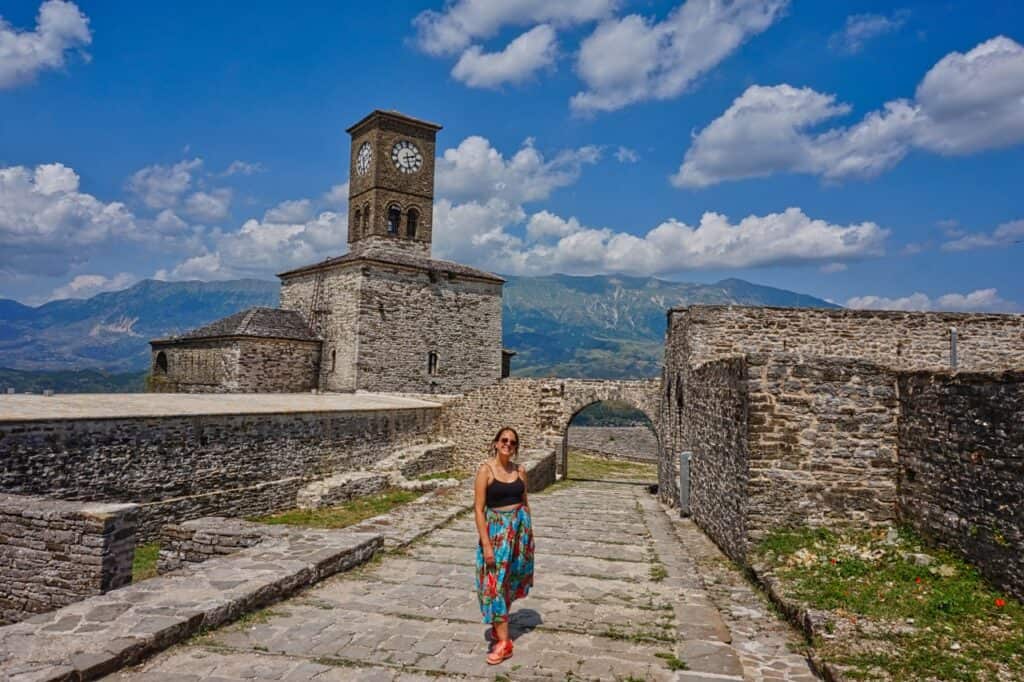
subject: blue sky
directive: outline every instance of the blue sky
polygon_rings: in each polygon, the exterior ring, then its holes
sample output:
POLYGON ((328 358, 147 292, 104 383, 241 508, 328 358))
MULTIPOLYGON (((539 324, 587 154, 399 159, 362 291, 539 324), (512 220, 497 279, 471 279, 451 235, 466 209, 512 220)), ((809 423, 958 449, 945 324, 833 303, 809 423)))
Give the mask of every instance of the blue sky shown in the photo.
POLYGON ((0 10, 0 296, 33 303, 121 288, 143 278, 190 279, 271 278, 274 272, 345 252, 348 141, 344 129, 374 108, 393 109, 440 123, 434 254, 504 273, 620 273, 705 282, 735 276, 861 307, 1024 311, 1024 214, 1019 191, 1024 148, 1024 3, 1005 1, 910 2, 530 0, 381 3, 122 3, 7 0, 0 10))

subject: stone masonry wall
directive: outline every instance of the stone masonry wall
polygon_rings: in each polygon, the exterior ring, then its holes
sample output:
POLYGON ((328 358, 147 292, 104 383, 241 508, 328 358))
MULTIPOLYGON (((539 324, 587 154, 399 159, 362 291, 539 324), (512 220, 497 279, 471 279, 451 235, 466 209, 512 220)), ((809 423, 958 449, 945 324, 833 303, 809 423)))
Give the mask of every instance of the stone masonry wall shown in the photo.
POLYGON ((931 540, 961 553, 995 584, 1024 600, 1024 371, 1000 373, 904 374, 899 379, 901 413, 899 517, 931 540))
POLYGON ((755 542, 770 529, 786 525, 847 523, 870 524, 895 520, 897 448, 897 388, 894 374, 885 368, 864 361, 779 354, 761 355, 747 356, 749 415, 749 482, 746 492, 748 538, 755 542))
POLYGON ((357 387, 362 390, 437 393, 460 393, 493 383, 500 378, 502 340, 501 283, 469 279, 434 271, 428 272, 374 264, 368 267, 359 289, 359 315, 357 347, 357 387), (437 373, 428 375, 428 353, 432 351, 438 354, 437 373))
POLYGON ((434 427, 438 407, 406 410, 136 418, 18 422, 0 422, 0 491, 90 501, 116 500, 139 503, 139 536, 154 538, 161 524, 212 515, 238 516, 273 512, 294 506, 296 493, 307 482, 343 471, 367 467, 402 446, 425 441, 434 427))
POLYGON ((688 340, 680 345, 691 365, 719 356, 740 353, 785 353, 863 359, 896 369, 947 369, 950 363, 950 326, 958 329, 959 370, 982 370, 1024 367, 1024 315, 874 311, 839 309, 802 309, 730 306, 693 306, 670 311, 669 336, 685 335, 688 340))
POLYGON ((356 378, 357 340, 356 336, 359 289, 361 277, 359 268, 336 268, 301 273, 282 279, 280 301, 281 308, 299 312, 323 338, 320 364, 320 387, 327 391, 350 392, 357 389, 356 378), (314 314, 313 299, 319 277, 320 301, 317 309, 328 312, 314 314))
POLYGON ((321 343, 281 339, 243 338, 238 341, 238 351, 237 392, 286 393, 305 392, 318 387, 318 377, 321 354, 321 343))
POLYGON ((643 462, 655 462, 658 457, 658 444, 656 434, 647 426, 621 427, 586 427, 570 426, 568 433, 570 448, 577 450, 584 450, 595 454, 643 462))
POLYGON ((85 504, 28 496, 0 494, 0 624, 14 623, 34 614, 47 612, 90 596, 107 592, 130 583, 135 543, 135 506, 128 504, 85 504))
POLYGON ((441 434, 454 444, 453 465, 467 471, 475 471, 481 462, 488 456, 490 443, 500 427, 513 426, 519 434, 522 449, 540 448, 552 441, 545 432, 546 420, 542 417, 541 394, 543 381, 533 379, 503 379, 493 384, 477 389, 446 403, 442 410, 439 426, 441 434))
POLYGON ((155 392, 198 393, 220 393, 237 391, 237 372, 240 349, 237 343, 231 340, 219 340, 154 345, 151 361, 149 390, 155 392), (163 372, 157 365, 157 357, 162 352, 167 359, 167 371, 163 372))
MULTIPOLYGON (((740 356, 711 362, 694 369, 687 387, 684 422, 687 442, 693 443, 690 471, 690 511, 693 518, 731 558, 742 561, 746 548, 748 506, 747 502, 748 466, 748 410, 745 360, 740 356)), ((678 500, 678 459, 673 457, 671 482, 678 500)))

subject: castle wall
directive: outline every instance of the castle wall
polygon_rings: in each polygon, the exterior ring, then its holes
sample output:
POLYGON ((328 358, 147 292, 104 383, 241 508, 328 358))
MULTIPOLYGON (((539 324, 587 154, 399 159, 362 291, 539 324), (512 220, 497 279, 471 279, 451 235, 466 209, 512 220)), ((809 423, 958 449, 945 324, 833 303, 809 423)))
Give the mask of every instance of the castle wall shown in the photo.
POLYGON ((356 360, 357 346, 356 335, 359 288, 361 277, 357 268, 337 268, 297 274, 282 279, 280 301, 281 308, 296 311, 303 315, 323 340, 319 365, 319 388, 330 391, 351 392, 357 389, 356 360), (320 306, 327 314, 313 314, 313 299, 317 278, 320 278, 320 306))
MULTIPOLYGON (((740 356, 711 362, 694 369, 686 396, 685 436, 688 442, 699 443, 699 447, 693 450, 690 465, 690 512, 693 518, 731 558, 741 561, 746 550, 748 509, 751 505, 747 499, 749 473, 748 448, 748 392, 745 360, 740 356)), ((671 457, 670 485, 678 500, 678 455, 671 457)))
POLYGON ((357 388, 370 391, 441 393, 460 393, 498 381, 501 373, 502 326, 501 284, 454 276, 434 271, 430 272, 375 264, 364 265, 359 291, 359 318, 356 344, 357 354, 357 388), (439 355, 436 374, 428 374, 428 354, 431 350, 439 355))
POLYGON ((715 357, 740 353, 792 353, 809 356, 857 358, 900 370, 945 369, 950 365, 950 327, 957 327, 959 369, 965 371, 1024 367, 1024 315, 874 311, 838 309, 799 309, 731 306, 695 306, 670 312, 669 336, 684 335, 688 338, 680 347, 686 358, 666 358, 666 364, 698 364, 715 357))
POLYGON ((899 517, 927 538, 961 553, 995 584, 1024 599, 1024 371, 1000 373, 906 374, 899 379, 901 413, 899 517))
POLYGON ((789 525, 822 525, 849 523, 865 525, 894 521, 896 512, 897 464, 897 394, 895 375, 886 368, 858 360, 796 356, 788 354, 755 354, 747 357, 749 483, 745 491, 747 538, 754 543, 771 529, 789 525))
POLYGON ((64 419, 0 422, 0 491, 24 495, 38 495, 68 500, 133 502, 139 504, 139 533, 142 538, 155 538, 161 524, 211 515, 237 516, 268 513, 294 507, 297 491, 312 480, 338 472, 366 467, 404 445, 425 440, 434 428, 438 408, 416 409, 174 416, 98 419, 64 419))
POLYGON ((135 543, 136 506, 132 505, 95 504, 60 501, 37 497, 6 494, 0 494, 0 625, 17 622, 34 614, 48 612, 90 596, 104 593, 130 583, 135 543))

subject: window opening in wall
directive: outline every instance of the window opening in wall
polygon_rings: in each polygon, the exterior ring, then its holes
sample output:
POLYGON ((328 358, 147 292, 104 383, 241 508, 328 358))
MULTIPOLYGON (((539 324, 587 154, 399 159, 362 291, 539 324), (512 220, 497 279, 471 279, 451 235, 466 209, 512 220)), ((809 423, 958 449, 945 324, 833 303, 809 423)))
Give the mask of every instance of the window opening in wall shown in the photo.
POLYGON ((418 218, 419 216, 418 211, 414 209, 410 209, 407 214, 407 236, 410 238, 415 238, 418 224, 418 218))
POLYGON ((427 360, 428 368, 428 375, 434 376, 438 374, 438 353, 434 351, 429 351, 427 360))
POLYGON ((397 235, 398 233, 401 214, 400 208, 396 206, 392 206, 388 208, 387 219, 387 230, 389 234, 397 235))
POLYGON ((360 209, 356 209, 354 216, 354 234, 358 236, 359 230, 362 226, 362 213, 360 209))
POLYGON ((368 203, 363 206, 362 226, 363 230, 363 234, 366 234, 368 232, 370 221, 370 208, 368 203))
POLYGON ((337 351, 336 350, 332 350, 331 355, 331 371, 332 373, 336 371, 336 355, 337 351))
POLYGON ((167 357, 165 352, 162 351, 157 354, 156 361, 156 367, 159 373, 166 374, 168 370, 168 362, 167 357))

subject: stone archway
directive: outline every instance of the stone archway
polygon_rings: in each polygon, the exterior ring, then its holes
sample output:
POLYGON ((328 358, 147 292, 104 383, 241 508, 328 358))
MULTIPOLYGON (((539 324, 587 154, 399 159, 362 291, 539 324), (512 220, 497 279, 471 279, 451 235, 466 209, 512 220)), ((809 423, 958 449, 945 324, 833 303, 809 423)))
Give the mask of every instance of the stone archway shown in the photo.
POLYGON ((660 402, 661 380, 643 380, 603 381, 567 379, 559 383, 560 411, 554 416, 554 433, 558 435, 557 472, 564 478, 568 472, 568 429, 573 419, 580 411, 593 404, 611 400, 625 403, 643 412, 649 420, 658 443, 658 460, 662 457, 660 418, 660 402))

